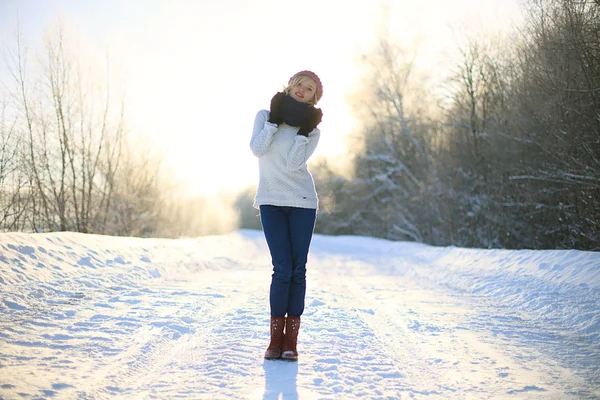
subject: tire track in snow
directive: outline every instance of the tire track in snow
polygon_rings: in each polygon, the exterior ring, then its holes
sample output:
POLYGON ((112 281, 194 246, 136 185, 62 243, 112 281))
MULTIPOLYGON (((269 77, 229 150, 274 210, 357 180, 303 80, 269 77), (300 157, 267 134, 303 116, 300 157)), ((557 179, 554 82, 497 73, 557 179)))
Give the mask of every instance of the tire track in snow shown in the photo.
POLYGON ((164 309, 166 304, 171 304, 176 314, 164 317, 152 316, 155 320, 151 325, 135 331, 129 339, 126 350, 101 369, 93 372, 94 376, 98 377, 95 383, 79 393, 80 397, 89 394, 93 397, 102 397, 108 395, 127 398, 132 395, 139 396, 150 393, 156 387, 161 386, 166 378, 162 372, 169 369, 171 364, 182 364, 192 368, 205 365, 194 359, 194 342, 210 336, 211 332, 216 330, 223 315, 239 308, 245 303, 250 295, 248 291, 236 290, 236 280, 228 280, 229 274, 224 274, 218 277, 223 282, 215 282, 201 290, 181 290, 170 293, 160 290, 155 292, 149 303, 143 305, 149 308, 164 309), (187 296, 197 297, 195 301, 186 300, 187 296))
MULTIPOLYGON (((385 290, 365 283, 368 278, 347 280, 342 287, 351 295, 353 307, 363 311, 360 315, 386 347, 397 364, 405 366, 406 373, 405 382, 409 396, 417 395, 438 398, 457 397, 489 395, 488 388, 481 386, 482 379, 496 374, 486 365, 483 371, 476 371, 473 365, 464 361, 477 359, 478 364, 486 358, 475 350, 471 350, 453 335, 452 330, 443 322, 423 315, 415 310, 448 306, 442 295, 425 291, 413 282, 400 277, 386 277, 386 284, 393 288, 385 290), (380 296, 385 291, 391 297, 380 296)), ((450 308, 455 311, 461 309, 459 305, 453 304, 450 308)), ((380 286, 382 280, 378 279, 380 286)))
POLYGON ((379 335, 387 338, 390 347, 406 364, 410 375, 406 378, 413 385, 412 394, 440 395, 444 398, 449 393, 460 398, 465 397, 494 396, 501 397, 527 392, 528 398, 577 398, 569 384, 579 381, 573 374, 536 353, 531 359, 533 363, 524 363, 526 354, 522 350, 513 348, 507 349, 506 344, 472 331, 465 316, 477 313, 473 305, 458 298, 446 296, 443 291, 420 288, 418 282, 396 276, 376 279, 380 286, 370 283, 366 277, 348 282, 345 286, 354 297, 357 305, 371 309, 373 313, 363 314, 379 335))
POLYGON ((141 388, 143 392, 151 392, 159 397, 173 393, 174 386, 176 386, 178 395, 194 398, 244 398, 262 393, 262 373, 263 353, 268 343, 268 297, 264 292, 264 278, 262 283, 249 286, 233 305, 233 303, 213 313, 215 317, 212 323, 205 324, 189 338, 186 349, 174 355, 173 360, 162 368, 159 374, 155 374, 162 381, 152 382, 141 388), (235 379, 223 380, 228 376, 234 376, 235 379))
MULTIPOLYGON (((452 382, 439 374, 438 366, 434 363, 429 361, 431 358, 427 352, 423 351, 421 344, 409 327, 407 310, 395 316, 393 312, 387 311, 383 304, 368 295, 369 289, 362 286, 355 279, 344 282, 343 291, 350 294, 349 298, 354 309, 358 310, 361 318, 372 329, 373 333, 387 350, 389 356, 396 364, 405 366, 405 384, 409 393, 430 396, 435 396, 457 391, 452 382)), ((438 331, 437 327, 430 325, 425 330, 438 331)))
POLYGON ((309 304, 303 320, 299 341, 300 362, 298 367, 306 373, 299 377, 299 385, 308 386, 322 398, 353 398, 363 396, 367 398, 396 398, 408 390, 404 380, 407 371, 387 351, 386 347, 374 333, 372 329, 362 318, 360 310, 352 306, 351 298, 331 285, 319 281, 315 286, 320 288, 309 293, 309 304))

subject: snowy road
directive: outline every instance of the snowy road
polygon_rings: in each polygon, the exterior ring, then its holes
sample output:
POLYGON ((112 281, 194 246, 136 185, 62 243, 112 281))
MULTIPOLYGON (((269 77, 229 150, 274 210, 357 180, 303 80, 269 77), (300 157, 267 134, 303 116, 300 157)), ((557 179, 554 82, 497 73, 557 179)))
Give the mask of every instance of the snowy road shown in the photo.
POLYGON ((38 235, 0 235, 0 398, 140 398, 349 399, 356 398, 507 399, 575 399, 600 397, 600 254, 581 252, 486 252, 389 242, 366 238, 315 236, 309 262, 307 303, 299 338, 300 362, 268 361, 261 359, 268 341, 268 290, 270 271, 268 253, 261 232, 245 231, 231 235, 180 241, 126 239, 70 234, 38 235))

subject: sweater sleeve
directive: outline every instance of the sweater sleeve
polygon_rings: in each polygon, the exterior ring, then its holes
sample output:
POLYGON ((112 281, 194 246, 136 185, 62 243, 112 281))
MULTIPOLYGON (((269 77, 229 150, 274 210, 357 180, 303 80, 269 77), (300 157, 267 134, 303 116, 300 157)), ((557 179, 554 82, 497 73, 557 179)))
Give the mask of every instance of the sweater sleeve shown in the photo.
POLYGON ((291 148, 287 156, 286 167, 289 170, 296 170, 306 165, 308 160, 315 150, 320 137, 320 129, 315 129, 306 137, 301 135, 297 135, 291 148))
POLYGON ((278 128, 277 125, 267 122, 269 112, 265 110, 260 110, 256 116, 252 136, 250 143, 250 147, 254 155, 261 158, 268 151, 274 135, 278 128))

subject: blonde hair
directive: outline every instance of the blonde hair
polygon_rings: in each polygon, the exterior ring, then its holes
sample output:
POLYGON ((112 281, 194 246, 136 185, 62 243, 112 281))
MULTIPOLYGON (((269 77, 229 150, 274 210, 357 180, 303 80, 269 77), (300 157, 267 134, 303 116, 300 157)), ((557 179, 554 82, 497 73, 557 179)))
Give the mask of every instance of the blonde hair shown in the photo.
MULTIPOLYGON (((290 94, 292 88, 300 83, 302 80, 307 79, 314 80, 308 76, 304 75, 298 75, 293 79, 289 82, 287 86, 284 86, 283 90, 286 95, 290 94)), ((309 104, 316 105, 318 101, 317 99, 316 88, 315 89, 312 99, 308 101, 309 104)))

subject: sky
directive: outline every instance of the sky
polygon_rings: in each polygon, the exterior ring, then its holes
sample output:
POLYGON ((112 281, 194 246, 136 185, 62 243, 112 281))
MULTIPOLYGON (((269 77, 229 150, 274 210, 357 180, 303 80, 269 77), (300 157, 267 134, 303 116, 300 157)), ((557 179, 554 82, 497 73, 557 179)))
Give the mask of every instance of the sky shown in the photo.
POLYGON ((600 252, 463 249, 384 240, 366 237, 313 235, 307 270, 307 293, 298 339, 299 361, 263 360, 269 341, 269 286, 272 270, 268 247, 261 230, 240 230, 228 234, 177 240, 130 238, 64 232, 45 234, 0 233, 0 398, 93 399, 302 399, 444 399, 579 400, 600 398, 600 252))
POLYGON ((444 68, 444 59, 455 41, 453 34, 470 26, 500 29, 518 17, 518 0, 471 0, 389 1, 306 0, 301 2, 274 0, 127 0, 0 0, 0 37, 8 38, 15 28, 18 14, 20 29, 26 41, 35 46, 53 24, 62 19, 71 35, 76 35, 85 52, 100 59, 109 53, 114 77, 123 80, 126 93, 126 118, 130 132, 147 136, 152 144, 163 152, 174 178, 182 182, 192 194, 214 194, 223 191, 236 191, 258 182, 258 164, 248 147, 255 115, 260 109, 268 108, 271 97, 298 71, 308 69, 318 74, 324 85, 324 95, 318 106, 323 110, 322 135, 313 159, 327 157, 333 165, 342 164, 348 155, 347 138, 356 124, 346 100, 349 92, 358 85, 359 71, 355 63, 357 57, 374 43, 382 21, 387 21, 392 36, 408 47, 418 41, 423 68, 444 68))

